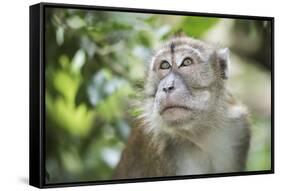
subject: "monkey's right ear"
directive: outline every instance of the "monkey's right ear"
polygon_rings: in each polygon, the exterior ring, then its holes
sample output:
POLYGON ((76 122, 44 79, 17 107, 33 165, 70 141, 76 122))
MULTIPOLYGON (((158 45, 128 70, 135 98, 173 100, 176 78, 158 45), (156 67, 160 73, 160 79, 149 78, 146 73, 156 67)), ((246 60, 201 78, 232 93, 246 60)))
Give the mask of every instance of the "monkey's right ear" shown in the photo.
POLYGON ((224 48, 217 50, 216 55, 217 53, 217 62, 219 69, 222 79, 228 79, 229 75, 229 66, 230 62, 229 55, 229 49, 227 48, 224 48))

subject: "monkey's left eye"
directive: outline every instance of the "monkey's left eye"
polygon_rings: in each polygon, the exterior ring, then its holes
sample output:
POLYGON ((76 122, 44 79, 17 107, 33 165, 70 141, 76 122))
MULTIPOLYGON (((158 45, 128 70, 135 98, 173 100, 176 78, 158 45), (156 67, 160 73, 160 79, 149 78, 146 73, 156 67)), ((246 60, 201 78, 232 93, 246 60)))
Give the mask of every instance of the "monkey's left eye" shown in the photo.
POLYGON ((169 63, 166 61, 162 61, 160 65, 160 69, 169 69, 171 67, 169 63))
POLYGON ((188 57, 183 60, 181 65, 179 66, 181 67, 185 66, 189 66, 189 65, 193 64, 193 59, 189 57, 188 57))

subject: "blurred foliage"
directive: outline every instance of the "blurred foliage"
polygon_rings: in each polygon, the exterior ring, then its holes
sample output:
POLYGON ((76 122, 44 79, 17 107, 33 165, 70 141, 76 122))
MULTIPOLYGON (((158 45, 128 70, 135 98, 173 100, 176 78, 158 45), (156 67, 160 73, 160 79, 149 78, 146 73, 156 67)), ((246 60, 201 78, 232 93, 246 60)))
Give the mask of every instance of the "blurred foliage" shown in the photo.
MULTIPOLYGON (((46 78, 46 182, 51 183, 102 180, 110 179, 113 170, 119 159, 122 150, 130 132, 132 117, 138 114, 137 110, 133 107, 131 100, 143 96, 137 91, 143 87, 144 72, 153 49, 176 32, 181 30, 190 36, 201 38, 220 21, 220 19, 185 16, 163 16, 151 14, 125 13, 117 12, 91 11, 75 9, 46 8, 46 68, 45 72, 46 78)), ((258 160, 253 160, 249 166, 250 170, 257 169, 268 160, 269 146, 265 146, 258 160)), ((262 122, 257 119, 258 123, 262 122)))
POLYGON ((257 20, 249 22, 249 20, 239 20, 234 23, 233 29, 233 33, 232 37, 234 38, 232 49, 244 57, 255 60, 258 64, 266 69, 271 70, 271 51, 272 53, 271 46, 271 35, 272 31, 271 22, 265 21, 261 21, 257 20))
POLYGON ((199 38, 203 36, 207 31, 217 23, 219 19, 217 18, 213 18, 199 17, 192 16, 185 18, 180 24, 181 27, 182 25, 182 30, 189 36, 196 37, 194 38, 199 38))

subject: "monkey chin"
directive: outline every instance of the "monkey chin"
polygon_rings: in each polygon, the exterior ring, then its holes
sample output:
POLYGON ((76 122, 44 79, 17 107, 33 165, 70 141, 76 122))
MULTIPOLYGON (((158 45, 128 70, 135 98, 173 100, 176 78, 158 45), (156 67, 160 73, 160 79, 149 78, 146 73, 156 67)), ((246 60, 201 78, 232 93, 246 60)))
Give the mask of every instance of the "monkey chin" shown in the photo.
POLYGON ((163 121, 169 126, 181 126, 187 124, 193 120, 192 110, 189 109, 184 107, 169 107, 167 108, 166 108, 160 112, 160 116, 161 116, 163 121))

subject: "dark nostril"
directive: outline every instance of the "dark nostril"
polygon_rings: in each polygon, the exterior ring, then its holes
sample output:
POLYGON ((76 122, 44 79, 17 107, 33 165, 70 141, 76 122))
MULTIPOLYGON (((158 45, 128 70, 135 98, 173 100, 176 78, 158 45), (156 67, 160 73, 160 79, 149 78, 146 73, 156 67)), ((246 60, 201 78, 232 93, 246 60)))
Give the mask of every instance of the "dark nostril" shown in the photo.
POLYGON ((170 91, 174 90, 174 86, 171 86, 163 88, 163 91, 167 93, 172 92, 170 91))

